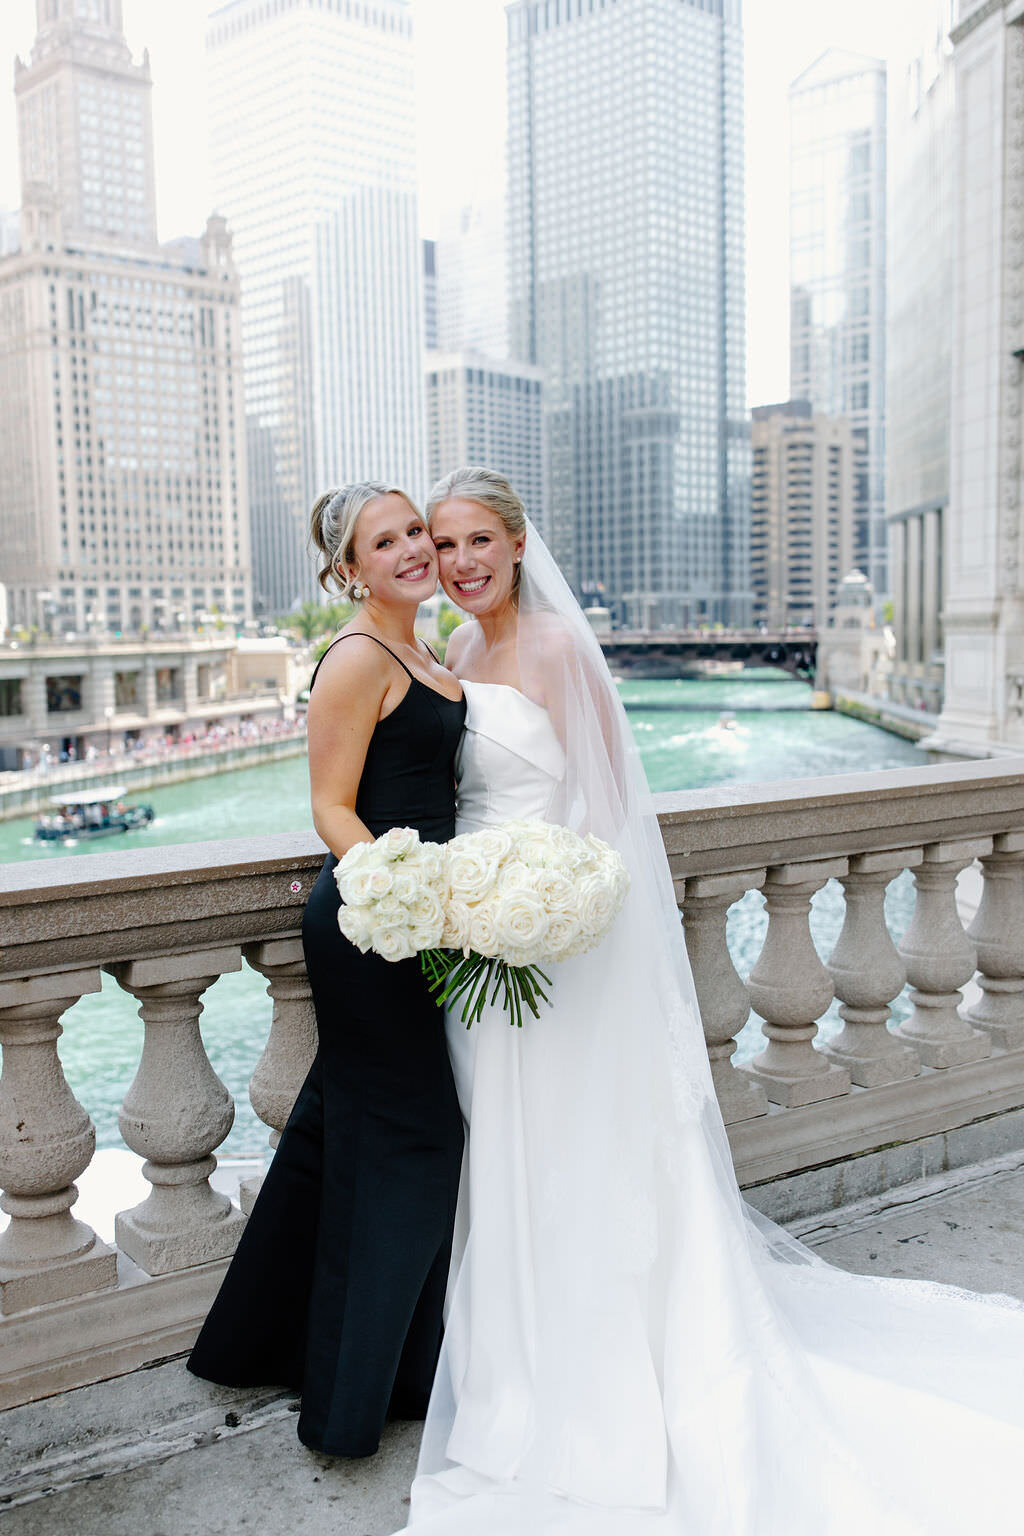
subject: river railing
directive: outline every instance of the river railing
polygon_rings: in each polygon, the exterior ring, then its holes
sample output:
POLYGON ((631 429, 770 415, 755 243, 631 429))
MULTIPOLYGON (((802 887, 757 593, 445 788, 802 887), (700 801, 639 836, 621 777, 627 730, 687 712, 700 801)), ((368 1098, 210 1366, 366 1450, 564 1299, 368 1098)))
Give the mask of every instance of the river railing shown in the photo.
MULTIPOLYGON (((9 1222, 0 1239, 0 1407, 135 1369, 188 1348, 210 1304, 246 1217, 209 1179, 233 1118, 233 1103, 206 1055, 199 1024, 203 995, 219 976, 248 965, 265 978, 274 1008, 269 1036, 253 1071, 249 1098, 275 1145, 315 1047, 315 1025, 299 935, 302 910, 323 856, 313 835, 282 835, 0 866, 0 1187, 9 1222), (104 972, 138 1000, 144 1029, 140 1058, 118 1118, 124 1143, 143 1158, 148 1197, 117 1217, 112 1245, 75 1217, 76 1184, 95 1154, 95 1128, 64 1078, 60 1057, 61 1018, 79 998, 99 990, 104 972)), ((1024 1107, 1024 766, 1003 761, 718 789, 659 797, 659 816, 684 922, 713 1074, 741 1183, 748 1188, 989 1121, 1024 1107), (726 942, 727 910, 752 889, 763 893, 769 921, 762 948, 747 978, 738 975, 726 942), (844 889, 846 921, 831 955, 819 957, 808 926, 811 897, 830 879, 844 889), (884 922, 884 890, 904 869, 912 872, 917 891, 911 920, 897 947, 884 922), (978 861, 984 892, 967 929, 956 904, 957 877, 978 861), (751 1062, 734 1065, 735 1038, 753 1008, 763 1021, 764 1049, 751 1062), (843 1030, 823 1043, 817 1026, 836 996, 843 1030), (909 985, 910 1011, 897 1030, 887 1027, 893 1000, 909 985), (974 979, 973 1002, 962 1004, 962 989, 974 979)))

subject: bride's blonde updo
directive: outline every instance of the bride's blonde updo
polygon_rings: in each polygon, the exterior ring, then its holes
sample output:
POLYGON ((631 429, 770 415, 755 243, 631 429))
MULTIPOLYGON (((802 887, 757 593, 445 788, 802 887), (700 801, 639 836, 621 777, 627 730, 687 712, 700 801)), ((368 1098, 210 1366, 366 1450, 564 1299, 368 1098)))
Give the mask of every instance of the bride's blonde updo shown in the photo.
MULTIPOLYGON (((454 496, 478 503, 498 517, 510 537, 517 538, 527 533, 527 522, 525 506, 507 478, 499 472, 480 466, 465 466, 453 470, 436 483, 430 492, 426 504, 426 521, 429 526, 434 513, 443 502, 454 496)), ((518 592, 521 579, 521 565, 517 563, 514 572, 512 590, 514 596, 518 592)))
POLYGON ((407 502, 414 516, 419 517, 418 510, 408 494, 400 488, 370 481, 354 483, 325 492, 313 506, 310 524, 310 541, 324 558, 318 574, 319 583, 327 593, 336 590, 344 598, 354 601, 356 580, 349 576, 346 569, 354 560, 354 539, 359 516, 367 505, 389 495, 397 495, 407 502))

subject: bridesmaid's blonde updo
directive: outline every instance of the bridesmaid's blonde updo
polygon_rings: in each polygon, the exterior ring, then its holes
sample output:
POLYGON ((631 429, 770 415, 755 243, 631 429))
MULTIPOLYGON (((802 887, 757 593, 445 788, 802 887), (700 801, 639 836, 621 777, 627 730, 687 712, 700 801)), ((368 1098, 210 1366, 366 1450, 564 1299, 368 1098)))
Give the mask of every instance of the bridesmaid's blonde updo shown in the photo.
POLYGON ((327 491, 317 501, 312 510, 310 526, 310 541, 321 554, 324 559, 318 574, 319 583, 327 593, 335 590, 344 598, 355 600, 355 578, 349 576, 347 568, 354 560, 354 539, 359 516, 368 504, 389 495, 397 495, 407 502, 413 515, 419 517, 418 510, 407 493, 399 488, 367 480, 327 491))
MULTIPOLYGON (((507 478, 498 472, 479 466, 466 466, 455 469, 438 481, 429 493, 426 505, 426 519, 428 527, 436 509, 449 498, 458 497, 478 503, 498 517, 510 537, 517 538, 526 533, 527 525, 525 506, 507 478)), ((513 596, 518 592, 521 580, 521 565, 517 563, 514 572, 512 590, 513 596)))

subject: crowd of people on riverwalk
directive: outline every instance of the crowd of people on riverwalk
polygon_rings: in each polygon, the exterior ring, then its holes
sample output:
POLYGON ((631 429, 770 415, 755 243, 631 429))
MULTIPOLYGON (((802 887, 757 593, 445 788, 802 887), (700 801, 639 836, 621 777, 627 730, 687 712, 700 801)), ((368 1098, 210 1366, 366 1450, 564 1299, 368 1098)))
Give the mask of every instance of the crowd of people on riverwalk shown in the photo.
POLYGON ((305 717, 301 715, 291 719, 277 717, 261 720, 251 719, 209 726, 206 730, 122 740, 108 747, 90 741, 81 757, 73 744, 58 752, 48 743, 41 743, 36 752, 26 752, 20 769, 0 773, 0 783, 11 787, 28 779, 67 777, 69 771, 79 776, 84 766, 99 771, 124 771, 137 767, 186 759, 214 752, 225 752, 263 742, 305 736, 305 717))

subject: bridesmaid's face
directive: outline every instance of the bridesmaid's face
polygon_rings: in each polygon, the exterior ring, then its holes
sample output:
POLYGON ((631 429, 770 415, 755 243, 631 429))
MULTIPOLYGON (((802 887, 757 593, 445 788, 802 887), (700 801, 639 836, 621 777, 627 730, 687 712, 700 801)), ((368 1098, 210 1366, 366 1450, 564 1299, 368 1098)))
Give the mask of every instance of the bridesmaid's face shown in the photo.
POLYGON ((370 601, 385 605, 419 603, 432 596, 437 584, 437 557, 431 537, 421 517, 401 495, 389 494, 370 503, 360 513, 353 542, 354 563, 348 570, 370 588, 370 601))
POLYGON ((441 503, 434 512, 430 530, 438 553, 440 579, 445 593, 461 609, 475 616, 497 613, 510 604, 516 563, 522 557, 526 535, 511 536, 498 516, 477 502, 456 495, 441 503))

